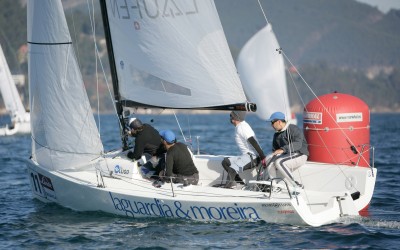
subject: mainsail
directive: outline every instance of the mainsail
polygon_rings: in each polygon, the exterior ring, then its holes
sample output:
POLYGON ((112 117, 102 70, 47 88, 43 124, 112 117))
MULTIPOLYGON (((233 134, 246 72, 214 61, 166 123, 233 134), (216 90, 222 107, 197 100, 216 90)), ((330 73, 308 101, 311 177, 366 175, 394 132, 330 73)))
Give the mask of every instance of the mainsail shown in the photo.
POLYGON ((109 27, 111 38, 108 42, 109 53, 114 57, 109 61, 115 61, 115 70, 117 75, 120 97, 126 106, 151 106, 169 108, 207 108, 218 107, 240 103, 246 103, 246 98, 233 61, 214 2, 201 0, 177 0, 171 1, 164 0, 160 1, 105 1, 106 5, 102 5, 103 15, 109 21, 104 25, 109 27))
POLYGON ((286 117, 291 117, 291 113, 289 103, 283 56, 277 51, 280 47, 269 23, 264 28, 259 31, 244 45, 239 54, 237 61, 237 68, 247 97, 249 101, 257 103, 257 115, 260 119, 264 120, 268 119, 273 112, 280 111, 285 113, 286 117))
POLYGON ((32 157, 43 167, 56 170, 74 168, 86 163, 102 154, 103 146, 100 140, 98 131, 94 119, 78 65, 75 56, 61 1, 31 0, 28 3, 28 21, 29 71, 32 136, 32 157))
POLYGON ((0 91, 2 95, 6 110, 10 114, 12 123, 13 122, 25 121, 29 122, 29 114, 26 112, 13 79, 7 62, 0 44, 0 91))

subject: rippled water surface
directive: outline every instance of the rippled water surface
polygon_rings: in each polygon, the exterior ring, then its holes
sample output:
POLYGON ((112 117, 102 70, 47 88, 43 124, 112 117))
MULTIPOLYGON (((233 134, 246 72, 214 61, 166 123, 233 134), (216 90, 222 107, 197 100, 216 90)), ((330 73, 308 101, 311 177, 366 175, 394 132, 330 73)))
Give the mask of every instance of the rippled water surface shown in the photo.
MULTIPOLYGON (((153 219, 135 219, 115 216, 103 213, 80 213, 55 205, 42 203, 32 198, 26 173, 25 161, 30 157, 31 136, 0 137, 0 235, 0 249, 119 249, 152 248, 180 249, 184 248, 199 249, 308 249, 312 248, 325 249, 398 249, 400 241, 400 182, 398 181, 400 173, 400 114, 371 114, 371 142, 375 147, 375 165, 379 171, 373 198, 370 205, 368 217, 362 217, 316 228, 274 224, 245 222, 237 223, 203 223, 179 220, 153 219)), ((233 126, 229 124, 227 113, 216 115, 178 115, 180 127, 187 138, 192 141, 194 151, 218 154, 238 154, 233 137, 233 126)), ((101 115, 101 135, 107 151, 118 147, 120 143, 115 116, 101 115)), ((269 150, 273 132, 269 125, 254 116, 248 116, 247 120, 255 131, 264 150, 269 150)), ((174 115, 145 115, 140 117, 142 121, 152 123, 158 130, 172 128, 177 134, 179 130, 174 115)), ((0 126, 6 122, 6 118, 0 116, 0 126)), ((184 140, 180 135, 179 140, 184 140)))

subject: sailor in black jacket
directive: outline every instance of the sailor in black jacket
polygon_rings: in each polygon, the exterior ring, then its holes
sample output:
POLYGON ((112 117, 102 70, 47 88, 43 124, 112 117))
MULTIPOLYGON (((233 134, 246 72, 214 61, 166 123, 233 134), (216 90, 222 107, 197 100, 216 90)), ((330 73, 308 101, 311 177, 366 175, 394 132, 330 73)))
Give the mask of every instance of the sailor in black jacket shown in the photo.
POLYGON ((266 122, 270 122, 275 131, 272 144, 272 155, 276 155, 277 157, 274 163, 270 165, 268 172, 271 178, 280 177, 294 186, 303 187, 303 185, 293 179, 292 172, 306 163, 309 153, 307 143, 303 133, 299 127, 286 121, 285 115, 281 112, 274 112, 266 122), (276 176, 279 172, 280 176, 276 176))

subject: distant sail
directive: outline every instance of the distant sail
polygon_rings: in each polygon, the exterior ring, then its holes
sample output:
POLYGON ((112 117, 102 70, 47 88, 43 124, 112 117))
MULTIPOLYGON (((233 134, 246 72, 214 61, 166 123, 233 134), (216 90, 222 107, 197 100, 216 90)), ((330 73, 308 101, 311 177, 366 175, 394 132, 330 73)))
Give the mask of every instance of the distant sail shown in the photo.
POLYGON ((257 115, 260 119, 264 120, 268 119, 273 112, 279 111, 284 112, 287 118, 292 118, 288 96, 284 61, 282 55, 277 52, 280 47, 269 23, 264 28, 257 32, 242 48, 237 59, 237 67, 243 86, 246 95, 249 101, 257 103, 257 115))
POLYGON ((7 62, 0 44, 0 91, 2 95, 6 109, 10 115, 13 122, 24 121, 29 122, 29 114, 26 112, 12 76, 7 62))

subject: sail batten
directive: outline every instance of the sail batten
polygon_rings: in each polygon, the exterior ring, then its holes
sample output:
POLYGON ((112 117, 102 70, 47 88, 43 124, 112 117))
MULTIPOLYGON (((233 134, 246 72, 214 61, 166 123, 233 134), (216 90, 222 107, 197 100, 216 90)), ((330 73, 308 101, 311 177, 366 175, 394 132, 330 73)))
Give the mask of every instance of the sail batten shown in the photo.
POLYGON ((150 1, 136 2, 106 1, 105 10, 107 17, 113 56, 118 84, 118 91, 122 99, 147 106, 181 109, 201 109, 205 107, 216 107, 243 103, 247 101, 240 81, 213 1, 182 0, 174 1, 150 1))

